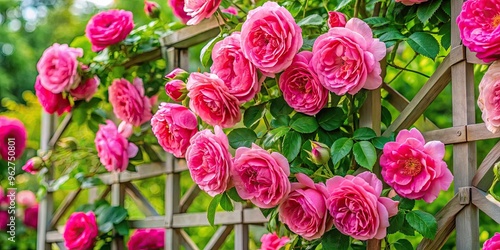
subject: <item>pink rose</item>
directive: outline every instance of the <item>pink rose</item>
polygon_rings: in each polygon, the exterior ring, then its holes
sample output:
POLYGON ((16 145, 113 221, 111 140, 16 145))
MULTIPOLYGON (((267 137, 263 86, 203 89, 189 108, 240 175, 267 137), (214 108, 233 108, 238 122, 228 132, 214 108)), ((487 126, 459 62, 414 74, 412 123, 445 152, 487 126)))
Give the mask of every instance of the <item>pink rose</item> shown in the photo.
POLYGON ((7 225, 9 222, 9 217, 10 217, 7 211, 0 211, 0 231, 6 231, 7 229, 7 225))
POLYGON ((171 72, 164 76, 169 80, 175 80, 173 79, 185 81, 189 77, 189 73, 184 70, 179 68, 175 68, 175 69, 171 71, 171 72))
POLYGON ((327 200, 327 204, 330 214, 333 218, 335 227, 342 233, 359 240, 378 239, 383 239, 386 235, 386 230, 389 225, 389 218, 398 213, 398 202, 386 197, 380 197, 382 190, 382 183, 372 172, 364 172, 356 176, 348 175, 344 177, 336 176, 326 181, 326 185, 328 190, 329 196, 327 200))
POLYGON ((97 133, 96 132, 95 143, 96 147, 100 161, 105 167, 109 171, 116 171, 121 172, 126 170, 129 162, 129 158, 133 157, 137 154, 138 150, 136 145, 127 141, 125 135, 129 135, 126 132, 120 133, 121 132, 112 121, 108 120, 106 125, 99 125, 99 129, 97 133))
POLYGON ((132 84, 124 78, 120 79, 115 79, 109 89, 109 101, 112 105, 114 114, 122 120, 132 124, 135 126, 139 126, 151 119, 151 104, 149 98, 145 94, 142 79, 138 78, 135 78, 132 84))
POLYGON ((66 112, 71 112, 71 105, 68 99, 64 97, 62 93, 56 94, 53 93, 43 87, 40 82, 40 77, 37 77, 35 85, 35 92, 39 102, 43 108, 47 113, 52 114, 56 113, 60 115, 66 112))
POLYGON ((132 12, 123 10, 109 10, 97 14, 92 17, 87 24, 85 32, 92 45, 92 50, 96 52, 100 51, 111 45, 113 45, 125 40, 134 27, 132 12))
POLYGON ((187 23, 191 18, 184 10, 185 1, 183 0, 168 0, 168 3, 171 8, 172 12, 177 18, 181 20, 182 23, 187 23))
POLYGON ((493 133, 500 131, 500 109, 496 108, 500 105, 500 96, 497 94, 500 93, 500 63, 496 61, 497 62, 492 63, 487 71, 483 77, 479 85, 479 95, 477 103, 479 107, 482 112, 482 118, 486 125, 487 129, 493 133))
POLYGON ((70 95, 73 96, 74 101, 79 100, 86 100, 87 102, 91 100, 93 96, 96 92, 100 83, 100 79, 96 76, 93 77, 81 82, 80 83, 75 89, 71 89, 70 91, 70 95))
POLYGON ((38 221, 38 215, 39 209, 38 205, 35 205, 35 206, 27 208, 24 212, 24 216, 23 223, 28 227, 35 229, 37 229, 38 221))
POLYGON ((66 44, 61 45, 56 43, 45 50, 37 64, 37 69, 39 73, 40 82, 43 87, 53 93, 56 94, 60 93, 64 91, 68 91, 77 86, 80 81, 80 77, 77 71, 79 64, 77 58, 83 56, 83 50, 79 48, 71 48, 66 44))
POLYGON ((187 94, 186 83, 180 80, 175 79, 166 83, 165 87, 165 91, 168 96, 173 100, 175 101, 180 102, 186 98, 187 94))
POLYGON ((186 161, 192 178, 199 187, 210 195, 214 196, 222 193, 228 189, 230 181, 230 170, 232 167, 232 157, 229 151, 229 146, 228 139, 220 127, 216 126, 214 128, 215 134, 206 129, 195 134, 190 141, 191 144, 186 151, 186 161))
POLYGON ((221 4, 221 0, 202 0, 204 1, 196 0, 185 0, 184 10, 188 16, 192 17, 187 23, 187 25, 195 25, 201 22, 204 18, 210 18, 214 14, 221 4))
POLYGON ((65 247, 71 250, 88 250, 93 248, 95 240, 98 235, 98 228, 95 215, 93 212, 76 212, 71 214, 66 223, 65 229, 63 235, 65 247))
POLYGON ((239 108, 239 102, 237 98, 230 94, 228 88, 218 76, 214 74, 205 73, 203 74, 194 72, 190 76, 187 83, 188 95, 190 101, 189 106, 201 119, 210 125, 214 126, 218 125, 224 128, 233 127, 241 118, 241 112, 239 108))
POLYGON ((241 48, 241 37, 239 32, 234 32, 229 36, 218 42, 214 46, 212 52, 212 57, 213 63, 211 67, 211 72, 219 76, 228 88, 230 94, 234 95, 242 104, 254 98, 256 94, 260 91, 260 87, 256 67, 248 61, 243 54, 241 48))
POLYGON ((337 95, 352 94, 356 94, 361 88, 370 89, 377 89, 382 83, 380 61, 384 58, 386 51, 385 44, 377 39, 373 39, 372 31, 368 25, 360 19, 352 18, 346 23, 345 27, 335 27, 330 29, 326 34, 320 35, 314 43, 313 48, 313 56, 310 65, 318 75, 320 81, 323 86, 337 95))
POLYGON ((293 59, 303 44, 301 28, 297 25, 293 17, 288 10, 280 6, 274 2, 267 2, 262 6, 249 11, 247 18, 241 29, 242 51, 247 59, 265 74, 271 76, 284 70, 291 64, 293 59))
POLYGON ((24 125, 20 120, 13 118, 9 118, 4 116, 0 116, 0 157, 6 161, 16 161, 23 153, 25 149, 27 140, 27 134, 26 129, 24 125))
POLYGON ((500 248, 500 233, 496 232, 493 237, 492 237, 484 242, 483 246, 483 250, 499 250, 500 248))
POLYGON ((195 135, 198 130, 198 124, 197 119, 193 112, 181 105, 170 103, 161 103, 158 110, 151 120, 151 124, 153 132, 162 148, 168 152, 179 158, 184 157, 187 149, 190 144, 190 139, 195 135))
POLYGON ((283 96, 288 105, 297 111, 309 115, 315 115, 324 107, 328 100, 329 91, 322 86, 317 75, 309 67, 310 60, 313 56, 312 52, 304 51, 296 55, 292 63, 281 75, 279 79, 279 86, 283 94, 283 96))
POLYGON ((223 9, 220 11, 223 13, 225 13, 236 16, 238 15, 238 11, 235 7, 231 6, 227 7, 229 8, 223 9))
POLYGON ((498 29, 500 22, 500 17, 498 14, 500 11, 500 6, 496 0, 470 0, 463 3, 462 10, 457 18, 457 22, 460 33, 460 36, 464 46, 468 47, 472 52, 476 52, 477 57, 487 63, 500 59, 500 29, 498 29))
POLYGON ((299 183, 292 183, 292 190, 284 202, 279 207, 279 219, 288 226, 290 230, 307 240, 312 240, 321 238, 324 233, 332 227, 332 219, 328 214, 326 203, 327 191, 325 185, 322 183, 317 183, 315 184, 311 178, 304 174, 299 173, 295 175, 299 183))
POLYGON ((38 204, 37 203, 37 202, 35 194, 31 191, 27 190, 23 190, 17 193, 17 202, 20 206, 27 207, 32 207, 38 204))
POLYGON ((160 250, 164 249, 165 241, 165 229, 137 229, 131 236, 128 245, 129 250, 160 250))
POLYGON ((145 1, 144 4, 144 11, 147 16, 151 18, 158 18, 160 14, 160 6, 158 3, 150 1, 145 1))
POLYGON ((329 18, 328 19, 328 24, 329 28, 338 27, 345 27, 346 23, 346 15, 341 12, 333 11, 329 11, 328 14, 329 18))
POLYGON ((282 247, 286 245, 286 243, 290 241, 290 239, 289 238, 285 236, 280 238, 276 233, 277 232, 272 232, 274 233, 263 234, 260 240, 262 243, 260 250, 278 250, 282 247))
POLYGON ((241 198, 251 200, 252 203, 261 208, 271 208, 281 203, 286 198, 290 191, 291 185, 288 179, 290 172, 288 161, 284 156, 276 152, 271 153, 252 143, 252 148, 241 147, 236 150, 231 175, 236 189, 241 198))
POLYGON ((453 176, 447 166, 443 159, 445 152, 445 148, 443 143, 439 141, 431 141, 426 143, 422 135, 416 128, 409 130, 401 130, 398 134, 395 142, 389 142, 385 144, 380 160, 381 172, 385 182, 395 190, 400 196, 411 199, 422 199, 427 202, 430 203, 436 199, 441 190, 447 190, 453 180, 453 176))

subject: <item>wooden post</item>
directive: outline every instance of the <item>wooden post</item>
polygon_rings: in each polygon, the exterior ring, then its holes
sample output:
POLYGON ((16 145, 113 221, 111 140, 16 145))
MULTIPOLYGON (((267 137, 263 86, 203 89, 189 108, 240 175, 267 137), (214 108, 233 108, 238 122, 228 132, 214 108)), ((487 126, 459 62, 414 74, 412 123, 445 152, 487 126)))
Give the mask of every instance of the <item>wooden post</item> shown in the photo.
MULTIPOLYGON (((50 221, 52 220, 53 206, 53 193, 48 191, 45 198, 39 202, 39 208, 38 224, 37 233, 37 249, 43 249, 50 250, 52 246, 46 242, 46 233, 52 228, 49 228, 50 221)), ((56 117, 47 113, 42 110, 41 138, 40 147, 42 152, 46 152, 51 149, 49 145, 50 140, 52 136, 55 131, 56 121, 56 117)), ((50 182, 53 178, 53 167, 49 165, 48 172, 44 178, 44 182, 50 182)))
POLYGON ((179 213, 180 207, 180 173, 174 173, 175 159, 173 155, 169 154, 167 156, 166 164, 167 172, 165 190, 165 226, 166 230, 165 235, 165 250, 174 250, 179 249, 180 243, 180 237, 176 232, 174 228, 173 221, 173 215, 179 213))
MULTIPOLYGON (((125 192, 125 187, 120 182, 120 178, 119 180, 120 175, 117 171, 112 173, 113 179, 113 183, 111 187, 111 205, 114 206, 123 206, 124 204, 125 192)), ((115 237, 112 243, 112 250, 121 250, 125 249, 125 245, 123 237, 115 234, 115 237)))
MULTIPOLYGON (((475 123, 475 108, 474 85, 474 78, 473 65, 463 61, 451 66, 452 86, 453 126, 467 125, 475 123)), ((470 186, 476 170, 476 146, 475 142, 466 142, 453 145, 453 155, 455 183, 455 194, 461 188, 470 186)), ((478 208, 471 204, 460 211, 456 217, 456 245, 458 250, 462 250, 479 249, 479 219, 478 208)), ((451 27, 451 48, 461 46, 461 41, 458 28, 456 22, 452 22, 451 27)), ((463 1, 453 1, 451 7, 451 19, 455 21, 462 8, 463 1)))

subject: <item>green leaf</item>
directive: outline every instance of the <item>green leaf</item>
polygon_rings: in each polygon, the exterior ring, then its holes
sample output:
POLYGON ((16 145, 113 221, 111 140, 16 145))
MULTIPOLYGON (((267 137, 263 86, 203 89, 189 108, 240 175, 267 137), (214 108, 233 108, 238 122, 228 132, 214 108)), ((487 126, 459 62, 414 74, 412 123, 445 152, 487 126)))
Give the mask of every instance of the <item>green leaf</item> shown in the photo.
POLYGON ((227 191, 226 192, 229 197, 236 202, 244 202, 245 200, 241 198, 237 192, 236 188, 232 187, 234 188, 232 188, 227 191))
POLYGON ((389 218, 389 222, 390 226, 387 228, 387 232, 388 234, 392 234, 397 232, 400 230, 404 223, 405 219, 405 213, 401 211, 399 211, 397 215, 394 216, 389 218))
POLYGON ((426 24, 428 20, 432 17, 438 8, 440 7, 442 0, 431 0, 421 4, 418 6, 417 15, 418 19, 424 24, 426 24))
POLYGON ((290 166, 290 170, 291 174, 302 173, 307 174, 305 175, 310 175, 314 174, 314 171, 307 168, 305 168, 298 166, 290 166))
POLYGON ((411 243, 406 239, 400 239, 391 245, 397 250, 412 250, 414 249, 411 243))
POLYGON ((272 128, 276 128, 280 127, 287 126, 289 125, 290 117, 286 115, 282 116, 280 116, 272 119, 270 122, 270 124, 272 128))
POLYGON ((280 127, 269 131, 269 132, 264 139, 262 145, 265 148, 270 148, 282 137, 289 131, 290 131, 290 127, 280 127))
POLYGON ((399 201, 398 208, 401 210, 411 210, 414 208, 415 204, 415 200, 404 198, 398 195, 394 197, 393 200, 399 201))
POLYGON ((283 98, 282 96, 279 97, 272 100, 271 99, 270 109, 271 115, 276 118, 282 116, 286 116, 290 114, 293 110, 286 102, 283 98))
POLYGON ((402 35, 400 31, 398 30, 389 30, 389 31, 384 33, 379 36, 380 41, 384 42, 393 41, 405 40, 406 38, 406 36, 402 35))
POLYGON ((350 243, 350 237, 345 235, 341 233, 336 229, 329 230, 331 231, 326 232, 321 241, 323 249, 327 250, 325 249, 345 250, 349 249, 350 243))
POLYGON ((207 43, 201 50, 200 55, 200 61, 204 67, 208 67, 209 62, 211 58, 212 49, 217 42, 223 39, 221 35, 218 35, 207 43))
POLYGON ((232 202, 230 198, 226 192, 225 191, 222 195, 220 202, 220 206, 226 211, 233 211, 234 209, 232 202))
POLYGON ((374 130, 370 128, 366 127, 364 127, 357 129, 353 134, 353 139, 358 140, 369 140, 376 137, 377 136, 374 130))
POLYGON ((388 127, 389 127, 392 122, 392 116, 390 112, 385 106, 381 106, 381 122, 388 127))
POLYGON ((314 117, 308 116, 298 113, 292 118, 292 119, 290 123, 290 127, 296 131, 302 133, 310 133, 315 132, 319 125, 314 117))
POLYGON ((325 131, 326 130, 320 128, 320 129, 317 130, 317 135, 318 141, 327 145, 331 145, 338 139, 343 136, 342 132, 340 130, 334 131, 329 131, 331 132, 325 131))
POLYGON ((317 14, 313 14, 311 15, 306 17, 301 20, 297 23, 300 27, 307 26, 319 26, 323 25, 324 22, 324 18, 317 14))
POLYGON ((72 111, 72 117, 73 121, 75 121, 78 125, 82 125, 87 120, 88 114, 86 109, 78 108, 77 108, 72 111))
POLYGON ((217 207, 219 204, 222 196, 223 195, 219 194, 215 196, 210 203, 207 210, 207 217, 208 221, 211 226, 214 226, 214 221, 217 207))
POLYGON ((336 11, 338 11, 349 5, 352 1, 353 0, 342 0, 337 6, 335 10, 336 11))
POLYGON ((274 208, 263 209, 265 208, 260 208, 261 211, 264 216, 265 217, 266 217, 272 213, 272 212, 276 210, 276 207, 272 207, 274 208))
POLYGON ((84 178, 81 182, 81 188, 84 189, 90 188, 93 187, 100 185, 104 185, 103 184, 102 180, 97 177, 87 177, 89 178, 84 178))
POLYGON ((317 121, 320 127, 327 131, 332 131, 339 128, 344 122, 347 117, 346 115, 341 108, 335 107, 331 108, 329 108, 321 110, 316 116, 317 121))
POLYGON ((337 164, 340 160, 349 154, 352 148, 354 143, 352 139, 344 137, 335 141, 331 147, 331 159, 333 163, 333 164, 337 164))
POLYGON ((451 26, 450 22, 446 22, 448 23, 443 24, 439 31, 439 35, 442 35, 441 40, 441 46, 442 46, 446 49, 448 49, 450 47, 451 43, 451 26))
POLYGON ((357 163, 361 166, 371 171, 377 159, 376 151, 374 147, 370 142, 366 141, 359 141, 361 142, 356 142, 353 147, 353 151, 354 157, 357 163))
POLYGON ((251 145, 257 138, 257 136, 253 130, 246 128, 239 128, 232 130, 228 135, 228 139, 229 143, 232 148, 236 149, 240 147, 251 147, 251 145))
POLYGON ((373 28, 380 27, 389 24, 390 22, 391 21, 386 18, 382 17, 371 17, 364 19, 364 23, 365 22, 371 26, 373 28))
POLYGON ((125 220, 113 226, 118 234, 122 236, 127 236, 129 233, 129 226, 127 221, 125 220))
POLYGON ((407 41, 411 48, 416 52, 430 58, 434 60, 439 52, 439 44, 435 37, 430 34, 423 32, 416 32, 411 35, 407 41))
POLYGON ((264 114, 265 106, 265 104, 266 103, 255 106, 253 106, 245 110, 243 118, 243 122, 246 127, 249 128, 253 125, 259 120, 261 119, 264 114))
POLYGON ((107 222, 103 224, 99 224, 98 228, 100 232, 104 234, 110 232, 113 228, 113 223, 109 222, 107 222))
POLYGON ((404 234, 410 236, 415 236, 415 231, 408 223, 406 219, 405 219, 403 224, 399 231, 404 234))
POLYGON ((283 156, 285 156, 289 162, 293 161, 296 158, 300 151, 302 144, 302 138, 300 134, 294 131, 289 131, 285 136, 282 145, 282 150, 283 156))
POLYGON ((96 220, 102 224, 109 222, 115 224, 117 224, 125 220, 125 219, 128 215, 128 211, 124 208, 120 206, 109 206, 111 207, 106 207, 98 216, 96 220))
POLYGON ((415 211, 411 211, 406 214, 406 219, 410 226, 425 237, 426 238, 430 239, 434 239, 435 236, 437 232, 437 222, 435 218, 431 214, 418 210, 413 210, 415 211))
POLYGON ((388 137, 381 136, 373 139, 372 142, 375 147, 376 148, 382 150, 385 144, 388 142, 392 141, 392 139, 388 137))
POLYGON ((300 158, 304 164, 312 168, 316 169, 317 167, 317 165, 313 163, 309 160, 309 156, 307 152, 311 152, 312 149, 311 144, 311 140, 306 140, 303 144, 300 153, 300 158))

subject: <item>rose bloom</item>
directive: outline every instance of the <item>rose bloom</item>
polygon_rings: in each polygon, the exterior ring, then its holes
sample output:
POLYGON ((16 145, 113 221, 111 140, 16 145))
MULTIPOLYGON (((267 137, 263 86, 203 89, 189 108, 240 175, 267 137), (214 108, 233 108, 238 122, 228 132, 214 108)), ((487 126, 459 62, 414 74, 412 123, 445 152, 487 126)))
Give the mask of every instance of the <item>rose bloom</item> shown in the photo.
POLYGON ((168 96, 173 100, 179 102, 180 102, 186 98, 187 94, 186 83, 180 80, 175 79, 166 83, 165 87, 165 91, 168 96))
POLYGON ((247 18, 241 29, 242 51, 246 58, 266 75, 271 76, 284 70, 291 64, 294 57, 302 46, 303 42, 302 37, 302 30, 296 23, 293 17, 288 10, 280 6, 274 2, 267 2, 262 6, 249 11, 247 18))
POLYGON ((123 121, 133 124, 135 126, 139 126, 151 119, 151 106, 150 99, 145 94, 142 79, 138 78, 134 78, 133 84, 123 78, 121 79, 115 79, 109 89, 109 101, 112 105, 114 114, 123 121))
POLYGON ((484 242, 483 246, 483 250, 496 250, 500 249, 500 233, 496 232, 493 237, 492 237, 484 242))
POLYGON ((299 112, 309 115, 315 115, 324 107, 328 100, 328 90, 323 87, 320 82, 317 75, 309 67, 310 60, 313 56, 312 52, 304 51, 296 55, 292 63, 281 75, 279 79, 279 86, 283 94, 283 96, 288 105, 298 112, 299 112))
POLYGON ((77 86, 80 81, 80 77, 77 71, 79 64, 77 58, 83 56, 83 50, 79 48, 72 48, 65 44, 60 45, 56 43, 44 51, 40 59, 37 64, 37 68, 39 75, 40 82, 44 88, 55 94, 60 93, 64 91, 68 91, 77 86))
POLYGON ((396 2, 399 2, 405 5, 410 6, 415 4, 419 4, 427 1, 429 0, 396 0, 396 2))
POLYGON ((132 12, 123 10, 108 10, 97 14, 92 17, 87 24, 85 32, 86 37, 89 39, 92 45, 92 50, 96 52, 100 51, 111 45, 113 45, 125 40, 134 27, 132 12))
POLYGON ((329 195, 327 200, 327 204, 330 214, 333 218, 335 227, 342 233, 359 240, 378 239, 383 239, 386 235, 386 230, 389 225, 389 218, 398 213, 398 202, 386 197, 380 197, 382 190, 382 182, 372 173, 367 171, 356 176, 348 175, 344 177, 339 176, 335 176, 327 181, 326 184, 329 195))
POLYGON ((9 222, 9 217, 10 217, 7 211, 0 211, 0 231, 6 231, 7 229, 7 225, 9 222))
POLYGON ((0 116, 0 157, 6 161, 14 161, 22 155, 25 149, 27 140, 27 132, 25 127, 23 123, 19 120, 15 118, 9 118, 4 116, 0 116))
POLYGON ((368 25, 360 19, 352 18, 346 23, 345 27, 335 27, 330 29, 326 34, 320 35, 314 43, 313 48, 313 57, 310 63, 311 66, 318 75, 320 81, 323 86, 337 95, 351 94, 355 94, 363 88, 368 89, 377 89, 382 83, 380 61, 384 58, 386 51, 385 44, 377 39, 373 39, 372 31, 368 25))
POLYGON ((190 139, 195 135, 198 130, 198 124, 197 119, 194 113, 182 105, 170 103, 161 103, 158 110, 151 120, 152 131, 158 140, 159 144, 163 147, 164 150, 179 158, 184 157, 187 149, 190 144, 190 139))
POLYGON ((221 0, 202 0, 204 1, 196 0, 185 0, 184 10, 188 16, 192 17, 187 23, 187 25, 195 25, 199 23, 206 18, 210 18, 217 10, 221 4, 221 0))
POLYGON ((237 98, 230 94, 227 87, 224 83, 217 75, 206 73, 203 74, 194 72, 189 76, 187 84, 188 96, 190 100, 189 106, 201 119, 210 125, 214 126, 218 125, 224 128, 232 127, 241 120, 241 112, 239 108, 239 102, 237 98))
POLYGON ((77 100, 86 100, 87 102, 91 100, 93 96, 96 92, 100 83, 100 79, 96 76, 93 77, 88 79, 84 81, 80 82, 80 84, 75 88, 70 90, 70 95, 74 97, 72 98, 76 101, 77 100))
POLYGON ((165 243, 165 229, 138 229, 132 234, 128 243, 129 250, 163 250, 165 243))
POLYGON ((43 108, 46 113, 52 114, 56 113, 60 115, 66 112, 71 112, 71 105, 68 99, 64 97, 62 93, 56 94, 53 93, 43 87, 40 82, 40 77, 37 77, 36 82, 34 87, 35 89, 35 93, 37 97, 39 102, 43 108))
POLYGON ((229 36, 218 42, 214 46, 212 52, 212 57, 213 63, 211 67, 211 72, 219 76, 229 89, 229 93, 235 96, 241 103, 246 102, 254 98, 256 94, 260 91, 261 86, 259 83, 256 67, 246 59, 241 50, 241 37, 239 32, 234 32, 229 36))
POLYGON ((186 24, 191 18, 184 10, 185 1, 183 0, 169 0, 168 3, 168 4, 171 8, 172 12, 177 18, 181 20, 182 23, 186 24))
POLYGON ((121 172, 126 170, 129 162, 129 158, 133 157, 137 154, 138 150, 137 146, 133 143, 129 143, 126 137, 129 134, 125 132, 122 134, 121 132, 111 120, 107 120, 105 125, 101 124, 95 138, 95 143, 100 161, 108 171, 116 171, 121 172))
POLYGON ((24 212, 24 216, 23 223, 28 227, 35 229, 37 229, 38 221, 38 215, 39 209, 38 205, 35 205, 35 206, 27 208, 24 212))
POLYGON ((333 11, 329 11, 328 14, 329 18, 328 19, 328 26, 329 28, 338 27, 345 27, 346 23, 346 15, 341 12, 333 11))
POLYGON ((63 235, 65 247, 70 250, 87 250, 92 249, 95 243, 95 240, 98 235, 98 228, 95 215, 93 212, 76 212, 71 214, 66 223, 63 235))
POLYGON ((488 130, 494 133, 498 132, 500 129, 500 63, 496 61, 497 62, 492 63, 487 71, 483 77, 479 85, 479 95, 477 103, 479 107, 482 112, 482 118, 488 130))
POLYGON ((462 10, 457 19, 457 22, 461 39, 464 45, 469 48, 472 52, 476 52, 477 57, 487 63, 500 59, 500 29, 498 29, 500 22, 500 6, 496 0, 468 0, 463 3, 462 10))
POLYGON ((252 143, 252 148, 241 147, 236 150, 231 173, 234 185, 240 197, 244 199, 249 199, 252 203, 261 208, 271 208, 281 203, 286 198, 290 191, 291 185, 288 179, 290 172, 288 161, 284 156, 276 152, 271 153, 252 143))
POLYGON ((147 16, 151 18, 158 18, 160 14, 160 6, 158 3, 150 1, 145 1, 144 4, 144 11, 147 16))
POLYGON ((291 231, 310 241, 316 239, 321 238, 324 233, 332 227, 332 219, 328 214, 326 203, 327 192, 324 183, 319 183, 315 184, 311 178, 304 174, 300 173, 295 175, 299 183, 292 183, 292 190, 286 199, 279 207, 279 219, 288 226, 291 231))
POLYGON ((16 199, 18 204, 21 206, 26 207, 32 207, 38 204, 37 203, 37 202, 35 194, 31 191, 27 190, 23 190, 19 192, 18 191, 16 199))
POLYGON ((438 141, 431 141, 426 143, 422 135, 417 129, 414 128, 409 131, 405 130, 400 131, 397 136, 395 142, 389 142, 385 144, 380 160, 381 172, 385 182, 395 190, 400 196, 411 199, 422 199, 429 203, 433 202, 437 197, 441 190, 447 190, 453 180, 453 176, 447 166, 443 159, 445 152, 445 148, 443 143, 438 141))
POLYGON ((277 232, 272 232, 274 233, 263 234, 260 240, 262 243, 260 250, 277 250, 286 245, 286 243, 290 241, 290 239, 289 238, 285 236, 280 238, 276 233, 277 232))
POLYGON ((214 133, 207 129, 206 129, 195 134, 190 141, 191 144, 186 151, 186 162, 192 178, 197 185, 203 190, 212 196, 225 192, 228 188, 230 181, 230 170, 232 167, 232 157, 229 151, 229 144, 228 139, 220 127, 216 126, 214 128, 214 133))

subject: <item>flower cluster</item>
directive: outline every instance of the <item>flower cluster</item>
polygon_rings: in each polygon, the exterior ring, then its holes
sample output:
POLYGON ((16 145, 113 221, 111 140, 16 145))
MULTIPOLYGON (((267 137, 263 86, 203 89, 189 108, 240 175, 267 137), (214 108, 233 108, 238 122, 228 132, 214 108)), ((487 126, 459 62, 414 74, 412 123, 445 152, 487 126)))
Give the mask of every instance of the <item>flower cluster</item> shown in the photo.
POLYGON ((3 142, 0 146, 0 158, 6 161, 14 161, 23 154, 26 146, 27 138, 27 134, 26 129, 23 123, 17 119, 0 116, 0 142, 3 142), (11 141, 14 143, 9 144, 9 141, 11 141))
POLYGON ((11 221, 11 216, 14 216, 22 221, 23 224, 28 228, 35 230, 37 229, 38 221, 38 203, 36 199, 35 195, 32 191, 26 190, 19 191, 17 194, 15 192, 12 196, 10 192, 6 193, 4 189, 0 186, 0 231, 13 231, 9 227, 9 221, 11 221), (11 204, 14 200, 18 206, 14 215, 11 204))

